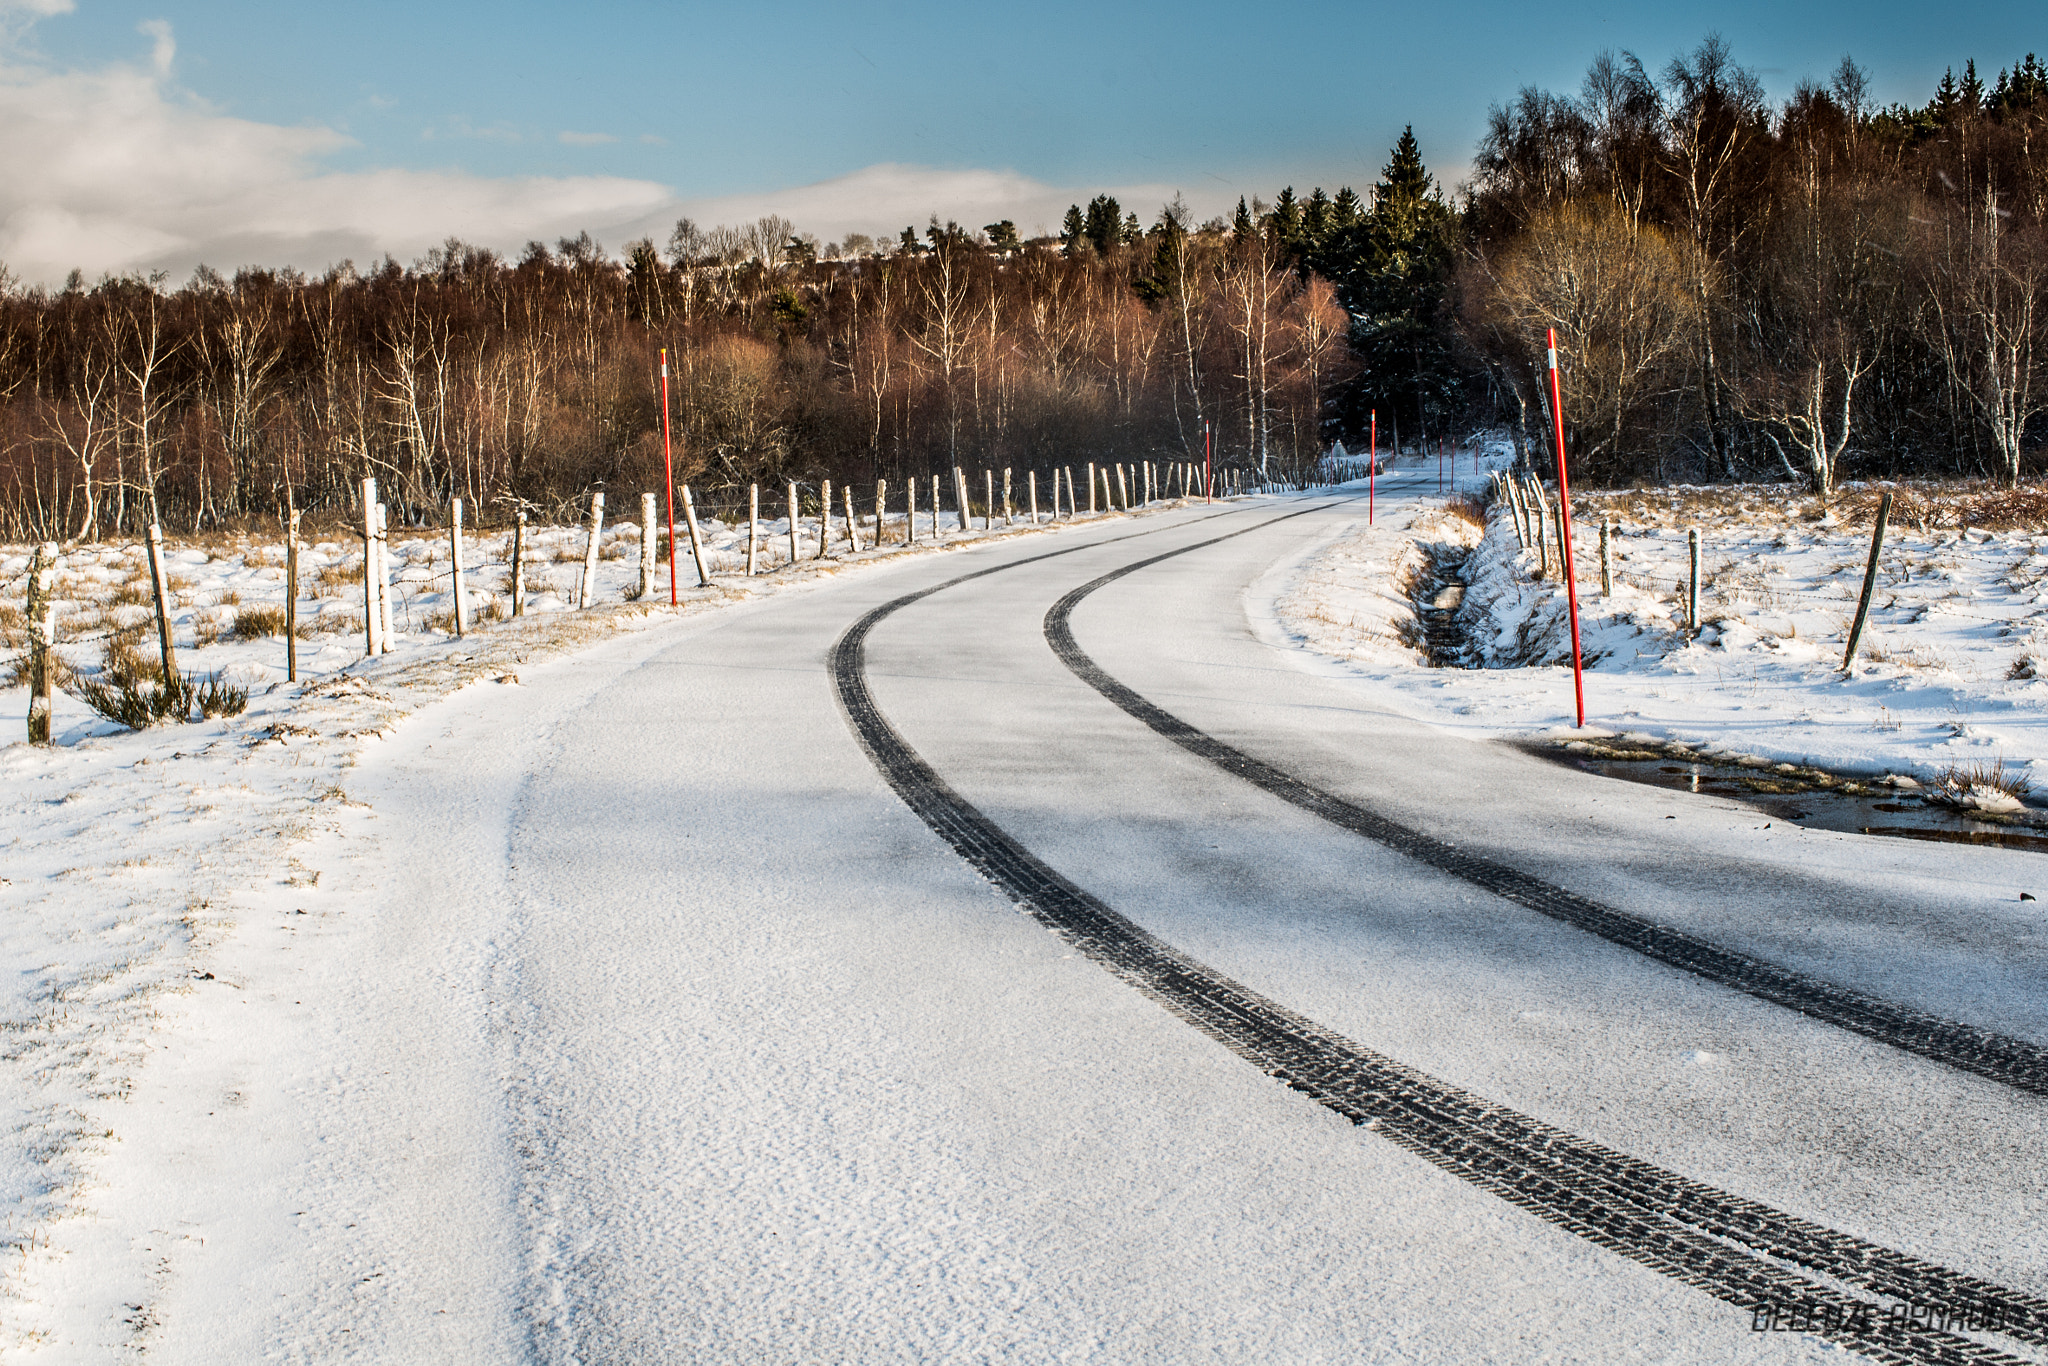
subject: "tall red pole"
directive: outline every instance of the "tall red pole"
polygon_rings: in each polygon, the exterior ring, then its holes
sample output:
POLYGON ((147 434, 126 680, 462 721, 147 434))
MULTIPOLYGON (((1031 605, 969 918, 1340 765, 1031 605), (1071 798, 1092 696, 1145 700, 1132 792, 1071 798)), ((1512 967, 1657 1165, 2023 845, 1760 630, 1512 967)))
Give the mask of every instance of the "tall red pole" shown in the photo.
POLYGON ((670 426, 669 379, 667 350, 664 346, 660 352, 660 367, 665 471, 666 475, 669 560, 672 605, 678 604, 674 507, 674 481, 670 426))
POLYGON ((1585 727, 1579 619, 1576 598, 1569 496, 1556 334, 1552 327, 1548 332, 1547 358, 1557 462, 1560 526, 1563 542, 1563 558, 1571 622, 1577 727, 1585 727))
POLYGON ((1204 469, 1205 473, 1205 502, 1213 505, 1213 467, 1211 425, 1206 419, 1204 425, 1205 453, 1204 469))
POLYGON ((1376 472, 1377 466, 1376 449, 1376 408, 1371 413, 1371 431, 1369 453, 1369 525, 1373 524, 1376 495, 1376 472))

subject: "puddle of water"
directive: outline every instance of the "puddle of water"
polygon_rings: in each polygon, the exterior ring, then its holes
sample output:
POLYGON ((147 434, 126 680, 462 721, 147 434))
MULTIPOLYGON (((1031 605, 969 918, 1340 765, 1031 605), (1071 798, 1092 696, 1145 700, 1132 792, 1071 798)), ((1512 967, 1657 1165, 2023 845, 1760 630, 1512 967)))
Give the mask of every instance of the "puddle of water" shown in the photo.
POLYGON ((1859 779, 1789 764, 1719 762, 1702 758, 1674 760, 1669 752, 1626 747, 1634 742, 1595 746, 1536 742, 1523 747, 1537 756, 1607 777, 1741 802, 1774 819, 1817 829, 2048 852, 2048 834, 2034 823, 2040 816, 2031 811, 2011 817, 1963 811, 1866 779, 1859 779))

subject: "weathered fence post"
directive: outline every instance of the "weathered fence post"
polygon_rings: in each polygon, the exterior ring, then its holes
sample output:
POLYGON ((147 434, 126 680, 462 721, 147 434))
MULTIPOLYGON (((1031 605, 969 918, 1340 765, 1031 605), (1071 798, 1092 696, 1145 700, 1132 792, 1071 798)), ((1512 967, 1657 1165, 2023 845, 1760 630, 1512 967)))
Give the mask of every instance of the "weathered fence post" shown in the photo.
POLYGON ((758 573, 759 527, 759 483, 751 483, 749 489, 748 540, 746 566, 746 575, 750 577, 758 573))
POLYGON ((886 480, 878 479, 876 483, 875 505, 876 509, 876 527, 874 543, 878 549, 885 543, 886 505, 886 497, 887 487, 886 480))
POLYGON ((1600 537, 1599 548, 1603 597, 1612 597, 1611 561, 1610 556, 1610 540, 1613 524, 1604 518, 1600 526, 1600 537))
POLYGON ((1029 507, 1030 524, 1034 526, 1039 523, 1039 517, 1035 469, 1027 472, 1027 492, 1029 507))
POLYGON ((54 579, 58 548, 55 543, 45 541, 37 546, 29 569, 26 606, 29 674, 29 702, 26 720, 28 742, 33 745, 52 743, 53 678, 56 671, 54 655, 54 579))
MULTIPOLYGON (((458 498, 451 500, 450 519, 450 535, 453 620, 456 637, 460 639, 465 636, 466 605, 466 589, 464 576, 463 537, 463 501, 458 498)), ((652 495, 647 495, 647 502, 651 505, 652 495)), ((647 581, 643 574, 643 584, 647 581)))
POLYGON ((954 476, 959 515, 959 530, 964 535, 970 528, 970 506, 968 492, 963 469, 956 465, 954 469, 954 476))
POLYGON ((604 502, 604 491, 600 489, 593 491, 590 508, 590 518, 585 559, 578 605, 579 610, 589 608, 596 593, 597 571, 601 542, 604 502))
POLYGON ((395 647, 390 576, 388 520, 388 506, 380 501, 376 506, 376 549, 377 587, 380 623, 380 652, 389 654, 395 647))
POLYGON ((905 545, 915 544, 916 496, 919 479, 913 474, 906 481, 906 514, 905 545))
POLYGON ((1121 510, 1127 513, 1130 511, 1130 501, 1125 479, 1125 466, 1121 461, 1114 465, 1115 475, 1115 490, 1112 505, 1113 510, 1120 503, 1121 510))
POLYGON ((858 554, 863 550, 858 532, 857 511, 849 482, 842 490, 846 516, 848 533, 851 553, 858 554))
MULTIPOLYGON (((363 524, 363 575, 365 610, 365 657, 373 657, 382 653, 377 564, 377 481, 373 478, 364 478, 361 485, 363 524)), ((153 575, 155 553, 152 548, 153 575)))
POLYGON ((289 513, 286 548, 286 590, 285 621, 287 656, 287 682, 297 682, 296 655, 299 541, 300 511, 294 509, 289 513))
POLYGON ((816 558, 826 558, 828 554, 829 538, 829 523, 831 512, 831 497, 832 487, 828 478, 820 481, 820 543, 816 558))
POLYGON ((1097 511, 1096 502, 1096 468, 1093 462, 1088 462, 1086 467, 1090 491, 1090 498, 1088 510, 1091 515, 1097 511))
POLYGON ((525 586, 523 578, 524 558, 524 544, 527 521, 527 511, 523 506, 516 509, 511 551, 510 580, 511 613, 515 618, 523 615, 525 604, 525 586))
POLYGON ((1700 628, 1698 605, 1699 579, 1699 534, 1697 528, 1688 528, 1688 554, 1689 566, 1687 604, 1687 625, 1689 630, 1696 631, 1700 628))
POLYGON ((1871 547, 1858 606, 1844 656, 1843 672, 1850 672, 1865 624, 1873 593, 1875 577, 1894 494, 1887 490, 1882 496, 1874 523, 1871 547))
POLYGON ((788 531, 789 539, 789 563, 794 566, 799 557, 800 542, 799 519, 799 496, 797 484, 792 480, 787 486, 788 531))
POLYGON ((636 599, 644 600, 653 593, 658 534, 655 523, 656 511, 656 494, 644 491, 641 498, 640 581, 636 599))
POLYGON ((995 500, 993 474, 990 470, 984 469, 984 529, 992 532, 995 509, 995 500))
POLYGON ((680 487, 685 515, 685 522, 694 560, 700 576, 700 587, 708 587, 711 583, 703 544, 695 514, 692 496, 688 485, 684 484, 680 487))
POLYGON ((153 595, 159 638, 163 684, 167 690, 176 687, 178 674, 169 613, 169 593, 164 565, 160 525, 152 521, 147 532, 148 556, 152 580, 153 595))

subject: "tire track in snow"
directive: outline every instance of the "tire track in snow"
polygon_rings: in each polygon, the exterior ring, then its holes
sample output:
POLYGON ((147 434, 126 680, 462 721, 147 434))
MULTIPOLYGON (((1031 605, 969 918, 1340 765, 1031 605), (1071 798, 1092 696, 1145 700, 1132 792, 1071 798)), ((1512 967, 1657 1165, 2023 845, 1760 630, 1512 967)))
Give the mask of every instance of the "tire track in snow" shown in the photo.
MULTIPOLYGON (((861 746, 901 799, 975 869, 1090 959, 1280 1081, 1456 1176, 1559 1226, 1740 1308, 1800 1304, 1817 1320, 1812 1332, 1888 1363, 2017 1362, 2025 1360, 1969 1337, 1887 1314, 1886 1307, 1854 1292, 1998 1316, 2011 1338, 2048 1346, 2048 1302, 1866 1241, 1680 1176, 1485 1100, 1346 1039, 1174 949, 1038 859, 947 784, 887 721, 866 683, 864 649, 872 629, 894 613, 952 586, 1093 546, 1073 547, 984 569, 884 603, 857 620, 835 643, 829 660, 838 699, 861 746)), ((1092 589, 1143 566, 1329 506, 1322 504, 1131 565, 1061 599, 1068 608, 1092 589)))
POLYGON ((1141 569, 1245 532, 1237 532, 1125 565, 1069 592, 1046 614, 1043 634, 1066 667, 1115 705, 1173 743, 1298 808, 1505 899, 1677 969, 1899 1049, 2037 1095, 2048 1096, 2048 1047, 1918 1010, 1720 946, 1683 931, 1610 907, 1374 812, 1295 777, 1185 723, 1107 673, 1077 645, 1069 623, 1072 610, 1095 590, 1141 569))

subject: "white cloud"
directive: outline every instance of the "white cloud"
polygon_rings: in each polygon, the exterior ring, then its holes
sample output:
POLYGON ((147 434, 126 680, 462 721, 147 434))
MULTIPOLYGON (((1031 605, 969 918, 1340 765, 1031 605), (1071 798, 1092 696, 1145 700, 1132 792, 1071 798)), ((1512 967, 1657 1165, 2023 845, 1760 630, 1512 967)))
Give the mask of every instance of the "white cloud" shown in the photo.
MULTIPOLYGON (((449 235, 505 247, 588 228, 598 233, 655 214, 673 196, 659 183, 616 177, 483 177, 456 171, 328 171, 322 161, 352 143, 330 127, 271 125, 229 116, 177 87, 167 78, 176 43, 167 24, 143 25, 154 45, 149 64, 116 63, 92 70, 56 70, 23 58, 12 44, 0 51, 0 257, 22 280, 54 284, 75 266, 89 275, 161 268, 179 276, 203 259, 227 269, 242 264, 293 264, 316 270, 342 257, 414 256, 449 235)), ((0 3, 0 26, 27 7, 46 14, 59 0, 0 3)))
MULTIPOLYGON (((703 224, 746 222, 773 212, 826 239, 858 231, 891 238, 907 223, 921 229, 933 214, 973 228, 1008 217, 1027 233, 1057 226, 1067 206, 1106 189, 1148 224, 1175 188, 1164 184, 1059 188, 1007 170, 951 169, 884 163, 809 185, 714 197, 683 197, 651 180, 601 176, 479 176, 456 170, 330 170, 327 159, 356 144, 332 127, 271 125, 228 115, 170 80, 177 45, 169 24, 151 20, 140 27, 153 44, 147 63, 119 62, 88 70, 57 70, 26 55, 13 37, 38 16, 64 12, 70 0, 0 0, 0 261, 26 282, 56 285, 74 266, 88 275, 162 269, 180 279, 202 260, 226 271, 244 265, 292 265, 314 272, 347 257, 367 264, 387 253, 410 260, 451 235, 502 250, 587 230, 615 248, 642 233, 664 243, 675 220, 687 214, 703 224)), ((503 138, 506 128, 477 129, 458 119, 430 136, 503 138)), ((571 146, 613 140, 611 135, 564 132, 558 141, 571 146)))
POLYGON ((165 20, 148 20, 138 24, 137 31, 153 39, 152 65, 158 79, 168 78, 176 54, 176 45, 170 23, 165 20))

